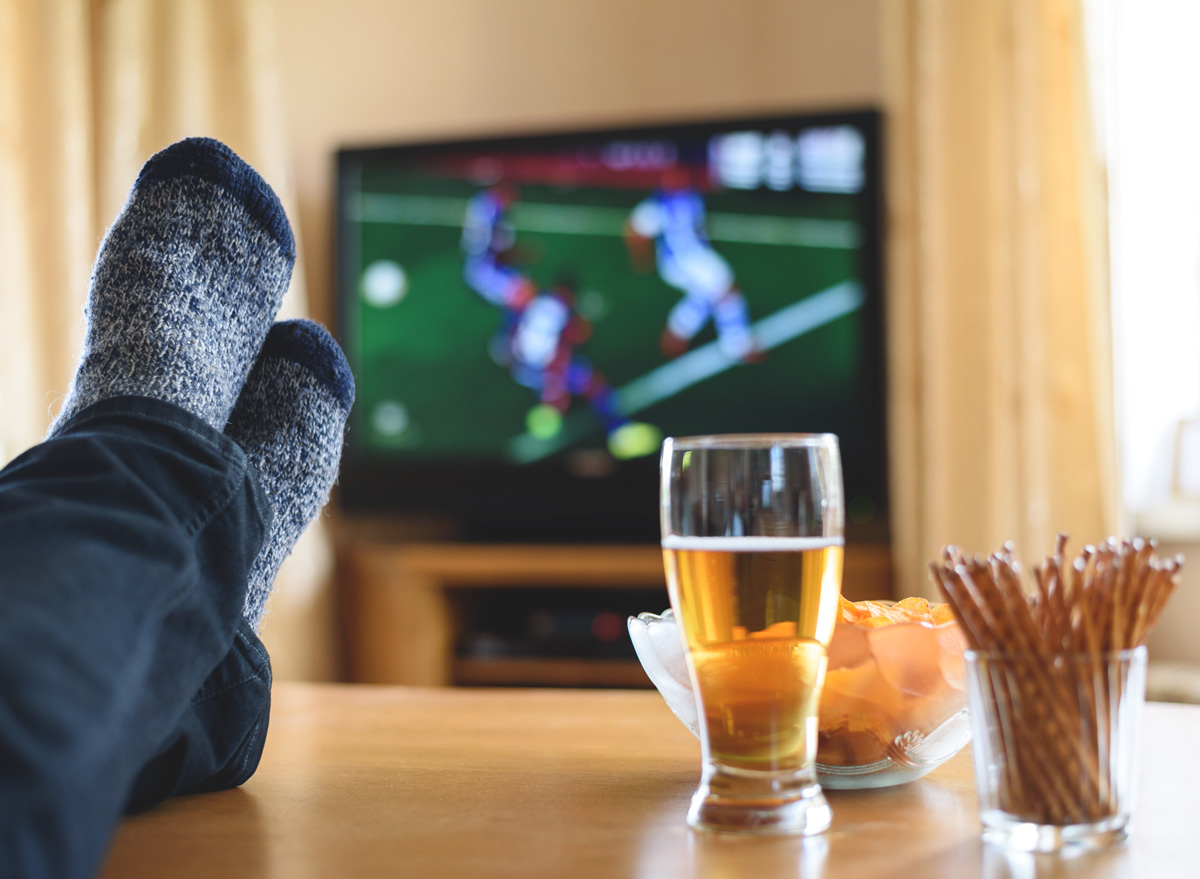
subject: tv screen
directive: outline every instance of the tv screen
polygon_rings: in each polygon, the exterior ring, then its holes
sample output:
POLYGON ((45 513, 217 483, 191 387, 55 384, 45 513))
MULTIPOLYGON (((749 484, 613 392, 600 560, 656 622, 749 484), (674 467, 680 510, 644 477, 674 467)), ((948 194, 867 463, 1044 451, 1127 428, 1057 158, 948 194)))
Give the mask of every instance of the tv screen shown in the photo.
POLYGON ((663 436, 757 432, 833 432, 840 438, 848 511, 848 539, 884 540, 887 534, 882 324, 878 117, 873 111, 704 122, 342 150, 337 163, 338 332, 356 377, 359 392, 351 418, 339 497, 344 509, 449 516, 462 538, 483 540, 654 541, 658 535, 657 456, 663 436))

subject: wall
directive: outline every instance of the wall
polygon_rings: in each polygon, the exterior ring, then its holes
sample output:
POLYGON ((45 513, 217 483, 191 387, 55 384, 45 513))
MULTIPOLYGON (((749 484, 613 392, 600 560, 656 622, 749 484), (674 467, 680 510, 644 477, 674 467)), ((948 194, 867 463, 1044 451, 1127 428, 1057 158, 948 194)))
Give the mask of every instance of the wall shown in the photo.
MULTIPOLYGON (((879 0, 515 0, 443 0, 437 3, 377 0, 273 0, 292 147, 298 228, 312 309, 318 320, 331 320, 333 152, 342 146, 663 120, 827 108, 879 106, 882 93, 879 41, 879 0)), ((331 596, 326 593, 274 599, 264 635, 274 657, 277 677, 327 678, 335 674, 331 596)))

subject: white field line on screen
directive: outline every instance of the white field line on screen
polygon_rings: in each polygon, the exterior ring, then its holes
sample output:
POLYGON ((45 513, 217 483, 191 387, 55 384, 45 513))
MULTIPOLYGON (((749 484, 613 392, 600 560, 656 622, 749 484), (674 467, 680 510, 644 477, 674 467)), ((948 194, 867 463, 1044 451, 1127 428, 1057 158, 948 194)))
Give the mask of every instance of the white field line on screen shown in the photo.
MULTIPOLYGON (((795 217, 779 217, 716 212, 707 215, 706 229, 709 240, 714 241, 815 248, 852 249, 860 245, 862 236, 858 224, 853 221, 795 217)), ((442 196, 408 196, 372 193, 363 193, 350 200, 345 213, 350 220, 364 222, 409 225, 462 227, 468 199, 442 196)), ((623 208, 519 202, 511 210, 510 222, 515 231, 622 237, 629 211, 623 208)))
MULTIPOLYGON (((717 342, 713 341, 684 354, 623 385, 614 392, 615 409, 623 415, 629 417, 704 380, 741 364, 721 351, 717 342)), ((754 323, 751 330, 760 350, 767 351, 857 310, 864 302, 864 292, 857 281, 845 281, 800 300, 754 323)), ((544 458, 579 439, 588 429, 584 420, 568 418, 557 435, 545 441, 523 433, 508 442, 509 455, 518 463, 527 463, 544 458)))
MULTIPOLYGON (((697 383, 739 364, 721 350, 718 343, 714 341, 688 352, 621 387, 615 394, 617 410, 626 416, 630 416, 697 383)), ((809 296, 754 323, 750 329, 760 351, 768 351, 860 308, 865 298, 861 287, 856 281, 846 281, 809 296)))
POLYGON ((719 537, 702 537, 669 535, 661 539, 661 545, 664 550, 683 551, 762 552, 786 552, 809 551, 844 546, 844 538, 831 536, 809 537, 781 537, 759 536, 719 537))

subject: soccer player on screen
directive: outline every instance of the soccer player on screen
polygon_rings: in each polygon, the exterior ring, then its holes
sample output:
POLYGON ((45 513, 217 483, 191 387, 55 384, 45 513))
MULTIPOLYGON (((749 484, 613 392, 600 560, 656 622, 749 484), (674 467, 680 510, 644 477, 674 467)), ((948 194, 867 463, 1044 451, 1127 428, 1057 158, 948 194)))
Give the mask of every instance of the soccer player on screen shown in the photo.
POLYGON ((509 219, 509 212, 517 196, 516 189, 510 184, 502 182, 476 193, 469 201, 464 219, 461 247, 464 255, 463 275, 467 286, 491 304, 517 312, 531 300, 536 290, 531 280, 511 264, 515 235, 509 219))
POLYGON ((661 186, 634 208, 626 224, 625 239, 634 267, 643 271, 649 270, 651 246, 654 251, 657 270, 663 281, 682 292, 683 296, 670 312, 659 342, 664 354, 670 358, 680 355, 711 318, 714 322, 719 347, 731 360, 755 360, 758 352, 749 327, 748 310, 728 262, 713 249, 707 237, 704 201, 692 184, 688 166, 674 165, 664 171, 661 186))
POLYGON ((510 364, 509 339, 522 313, 536 294, 536 286, 532 279, 514 264, 515 232, 509 219, 509 212, 517 197, 517 189, 511 184, 503 181, 477 193, 469 200, 464 218, 461 245, 464 258, 463 277, 467 286, 487 302, 497 307, 501 315, 500 324, 489 345, 489 351, 494 360, 507 368, 510 364))
POLYGON ((591 363, 574 349, 591 334, 591 324, 574 310, 574 289, 566 282, 540 294, 532 279, 513 264, 515 235, 507 215, 517 195, 514 187, 503 182, 476 194, 468 203, 461 240, 464 257, 463 277, 468 287, 499 309, 502 320, 488 347, 494 361, 508 370, 516 382, 535 391, 541 399, 526 419, 531 433, 544 439, 557 435, 574 396, 585 399, 603 424, 610 453, 617 458, 639 457, 657 451, 662 434, 654 427, 629 420, 617 411, 612 388, 591 363))
POLYGON ((643 456, 657 451, 661 442, 661 432, 651 425, 632 421, 617 410, 614 392, 605 378, 576 348, 591 335, 591 323, 579 315, 574 309, 574 291, 569 284, 560 284, 553 289, 539 293, 519 312, 509 331, 504 352, 513 379, 538 393, 541 402, 531 411, 528 421, 531 432, 546 439, 561 430, 561 420, 575 397, 584 399, 603 424, 610 453, 620 459, 643 456))

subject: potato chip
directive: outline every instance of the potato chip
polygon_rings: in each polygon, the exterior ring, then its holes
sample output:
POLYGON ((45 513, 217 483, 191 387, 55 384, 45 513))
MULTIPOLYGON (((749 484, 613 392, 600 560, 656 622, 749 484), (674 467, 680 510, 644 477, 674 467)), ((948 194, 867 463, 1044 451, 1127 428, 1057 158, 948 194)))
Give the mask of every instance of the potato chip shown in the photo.
POLYGON ((921 622, 933 625, 940 625, 955 621, 953 614, 948 604, 931 604, 923 597, 916 596, 905 598, 895 603, 879 600, 868 600, 851 602, 842 596, 839 602, 839 621, 870 628, 901 622, 921 622))
POLYGON ((855 623, 866 618, 869 614, 858 607, 855 603, 851 602, 843 596, 839 596, 839 611, 840 621, 846 623, 855 623))
POLYGON ((922 597, 908 597, 896 603, 895 607, 906 611, 915 619, 927 621, 931 621, 929 601, 922 597))
POLYGON ((939 625, 950 622, 954 622, 956 618, 949 604, 939 604, 933 606, 931 612, 932 621, 935 625, 939 625))
POLYGON ((869 617, 857 623, 858 626, 868 628, 874 628, 893 624, 896 620, 886 616, 879 615, 869 617))

